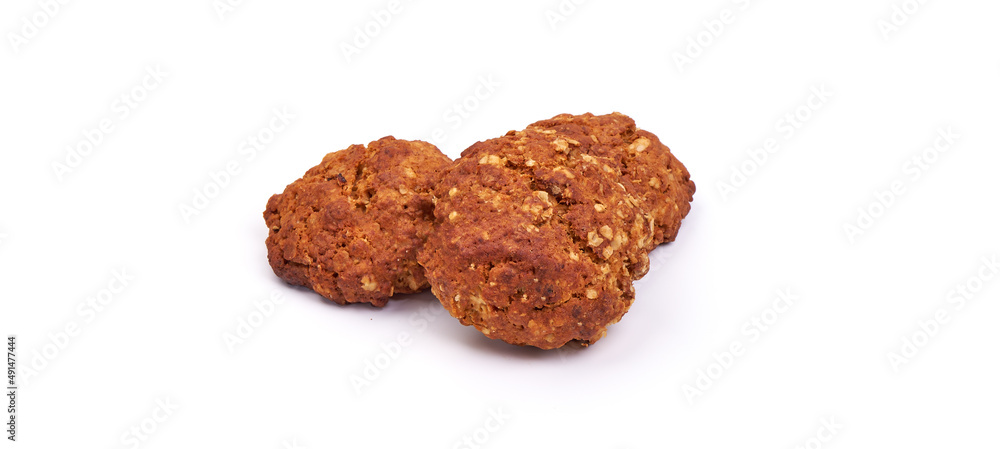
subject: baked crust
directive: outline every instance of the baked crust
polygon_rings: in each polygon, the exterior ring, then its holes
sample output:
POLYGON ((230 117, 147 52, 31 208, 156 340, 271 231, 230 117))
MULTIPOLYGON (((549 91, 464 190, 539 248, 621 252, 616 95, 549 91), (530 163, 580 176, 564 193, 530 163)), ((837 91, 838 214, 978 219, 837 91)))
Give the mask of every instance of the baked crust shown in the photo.
POLYGON ((577 115, 563 114, 548 120, 538 122, 530 126, 556 131, 556 136, 579 141, 586 147, 580 151, 596 156, 605 156, 616 161, 615 167, 622 172, 635 195, 643 200, 646 209, 652 213, 656 224, 656 234, 653 239, 657 245, 674 241, 683 218, 688 214, 696 187, 687 169, 653 133, 637 128, 633 119, 623 114, 615 112, 611 114, 596 116, 592 114, 577 115))

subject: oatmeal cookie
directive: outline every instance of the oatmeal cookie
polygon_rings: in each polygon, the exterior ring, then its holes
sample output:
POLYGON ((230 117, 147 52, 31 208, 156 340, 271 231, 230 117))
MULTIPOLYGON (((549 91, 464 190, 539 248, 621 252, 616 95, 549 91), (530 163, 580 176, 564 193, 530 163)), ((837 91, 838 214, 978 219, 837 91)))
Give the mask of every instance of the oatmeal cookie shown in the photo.
POLYGON ((416 252, 423 245, 432 226, 434 206, 431 191, 451 160, 427 142, 398 140, 390 136, 371 143, 367 146, 357 145, 326 155, 321 163, 307 171, 303 177, 287 186, 283 193, 271 196, 263 215, 270 232, 266 240, 269 263, 277 276, 292 284, 306 286, 338 304, 368 303, 381 308, 393 294, 418 292, 429 287, 423 269, 416 261, 416 252))
POLYGON ((648 253, 659 244, 674 240, 682 219, 688 213, 695 188, 686 169, 653 134, 637 129, 632 118, 616 113, 608 115, 562 115, 530 125, 527 129, 473 145, 449 168, 436 189, 435 229, 417 258, 427 271, 432 290, 447 310, 464 324, 473 326, 492 339, 547 349, 558 348, 573 340, 589 345, 605 335, 607 326, 619 321, 634 301, 633 281, 642 277, 649 269, 648 253))
POLYGON ((580 141, 545 128, 533 127, 471 146, 447 171, 435 192, 437 199, 435 210, 436 228, 418 257, 440 302, 465 325, 472 325, 491 338, 548 349, 557 348, 574 339, 589 345, 604 336, 607 326, 620 320, 634 300, 633 280, 636 272, 648 271, 648 252, 654 245, 656 228, 652 214, 642 208, 641 199, 623 183, 618 161, 606 156, 584 152, 580 141))

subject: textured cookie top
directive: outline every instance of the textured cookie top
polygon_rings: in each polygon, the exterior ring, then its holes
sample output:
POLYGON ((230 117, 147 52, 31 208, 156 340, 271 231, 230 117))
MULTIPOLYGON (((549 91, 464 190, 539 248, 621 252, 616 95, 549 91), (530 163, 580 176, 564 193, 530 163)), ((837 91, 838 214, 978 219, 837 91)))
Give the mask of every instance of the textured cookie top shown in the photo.
POLYGON ((528 129, 547 134, 551 140, 561 139, 570 142, 580 142, 576 149, 579 153, 605 157, 612 160, 611 166, 625 175, 623 182, 631 193, 642 200, 644 209, 652 213, 657 226, 654 237, 654 244, 674 241, 681 221, 687 214, 696 189, 686 168, 654 134, 637 128, 635 123, 630 117, 616 112, 611 114, 596 116, 592 114, 576 115, 565 114, 530 125, 528 129))
POLYGON ((435 294, 450 312, 465 324, 472 325, 490 337, 517 344, 554 348, 576 339, 589 344, 604 335, 606 326, 619 320, 633 300, 632 277, 648 270, 647 252, 653 247, 656 229, 652 215, 643 210, 635 191, 622 183, 621 161, 585 151, 586 143, 549 129, 533 127, 471 146, 452 165, 436 190, 436 230, 419 256, 428 273, 435 294))
POLYGON ((276 274, 290 283, 307 286, 338 304, 365 302, 382 307, 394 293, 415 293, 428 287, 424 271, 416 262, 416 252, 423 244, 432 227, 433 203, 431 191, 450 160, 434 146, 426 142, 398 140, 392 137, 386 137, 367 145, 354 145, 344 150, 327 154, 319 165, 308 170, 302 178, 287 186, 283 193, 272 196, 263 215, 270 230, 266 241, 269 261, 276 274))

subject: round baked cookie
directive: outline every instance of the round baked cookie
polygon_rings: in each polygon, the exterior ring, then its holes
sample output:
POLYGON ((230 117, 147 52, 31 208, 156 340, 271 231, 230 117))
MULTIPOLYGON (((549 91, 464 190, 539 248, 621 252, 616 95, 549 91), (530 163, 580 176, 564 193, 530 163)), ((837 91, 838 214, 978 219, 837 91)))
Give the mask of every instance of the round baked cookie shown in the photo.
POLYGON ((624 114, 616 113, 597 116, 592 114, 576 115, 564 114, 530 125, 528 129, 535 129, 547 134, 551 140, 563 140, 570 143, 574 150, 588 155, 608 157, 616 162, 612 166, 621 171, 631 192, 645 203, 643 207, 652 213, 656 226, 654 241, 656 245, 674 241, 682 220, 688 213, 696 188, 686 168, 654 134, 637 128, 634 120, 624 114))
POLYGON ((451 160, 427 142, 398 140, 390 136, 365 145, 357 145, 326 155, 321 163, 307 171, 304 176, 286 187, 283 193, 271 196, 263 215, 270 232, 266 240, 269 263, 277 276, 292 284, 306 286, 338 304, 368 303, 381 308, 393 294, 419 292, 429 287, 423 269, 416 261, 416 252, 423 245, 432 226, 434 204, 431 191, 451 160))
POLYGON ((653 247, 656 229, 652 215, 644 209, 634 190, 622 183, 621 160, 582 151, 582 141, 558 136, 554 130, 538 126, 470 146, 449 168, 436 189, 435 229, 418 256, 434 292, 446 309, 465 325, 472 325, 490 338, 547 349, 558 348, 573 340, 589 345, 605 335, 607 326, 620 320, 634 300, 633 280, 635 273, 648 271, 648 251, 653 247))

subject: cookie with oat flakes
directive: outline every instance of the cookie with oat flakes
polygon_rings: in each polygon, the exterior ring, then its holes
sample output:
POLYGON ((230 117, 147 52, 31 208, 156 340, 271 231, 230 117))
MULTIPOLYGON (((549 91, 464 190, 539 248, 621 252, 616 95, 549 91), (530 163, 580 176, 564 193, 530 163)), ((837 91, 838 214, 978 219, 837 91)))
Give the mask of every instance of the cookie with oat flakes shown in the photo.
POLYGON ((433 145, 425 142, 398 140, 390 136, 365 145, 353 145, 347 149, 327 154, 321 163, 307 171, 304 176, 286 187, 283 193, 274 195, 269 200, 263 215, 270 232, 266 240, 269 263, 277 276, 289 283, 308 287, 337 304, 368 303, 381 308, 394 294, 419 292, 429 287, 424 270, 416 261, 417 250, 422 247, 431 229, 434 205, 431 192, 450 160, 433 145))
POLYGON ((654 245, 656 228, 652 214, 643 208, 641 199, 622 182, 623 175, 616 161, 606 156, 578 151, 576 145, 541 128, 532 128, 473 145, 447 170, 436 190, 435 229, 417 258, 425 269, 433 291, 447 310, 464 324, 474 326, 490 338, 552 350, 574 340, 589 345, 605 335, 607 326, 620 320, 634 300, 633 278, 649 269, 648 252, 654 245))

